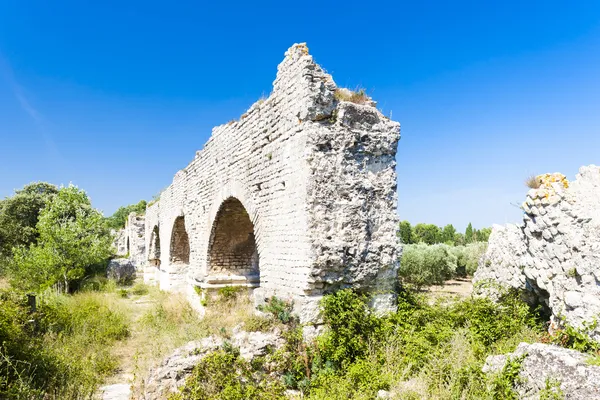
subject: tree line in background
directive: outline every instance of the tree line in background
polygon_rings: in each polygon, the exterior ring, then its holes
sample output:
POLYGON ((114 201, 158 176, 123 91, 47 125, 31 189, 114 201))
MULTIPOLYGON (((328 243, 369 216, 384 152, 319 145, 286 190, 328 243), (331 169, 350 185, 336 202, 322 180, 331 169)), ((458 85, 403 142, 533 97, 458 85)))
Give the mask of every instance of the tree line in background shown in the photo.
POLYGON ((453 225, 449 224, 443 227, 443 228, 433 224, 420 223, 413 226, 407 221, 401 221, 399 227, 399 236, 403 244, 412 244, 423 243, 431 245, 443 243, 452 246, 459 246, 479 242, 487 242, 491 233, 491 228, 483 228, 479 230, 473 228, 471 223, 468 224, 464 234, 457 231, 453 225))
POLYGON ((480 259, 487 249, 487 242, 491 232, 491 228, 475 229, 469 223, 464 234, 456 231, 453 225, 449 224, 442 228, 432 224, 419 223, 413 227, 408 221, 401 221, 399 228, 399 237, 404 245, 398 274, 401 282, 418 288, 431 285, 441 285, 449 279, 472 276, 476 270, 480 259))
POLYGON ((118 230, 125 227, 126 222, 128 217, 130 213, 134 212, 139 215, 145 214, 147 203, 145 200, 141 200, 136 204, 132 204, 127 206, 123 206, 119 207, 115 213, 111 216, 106 218, 108 227, 112 229, 118 230))

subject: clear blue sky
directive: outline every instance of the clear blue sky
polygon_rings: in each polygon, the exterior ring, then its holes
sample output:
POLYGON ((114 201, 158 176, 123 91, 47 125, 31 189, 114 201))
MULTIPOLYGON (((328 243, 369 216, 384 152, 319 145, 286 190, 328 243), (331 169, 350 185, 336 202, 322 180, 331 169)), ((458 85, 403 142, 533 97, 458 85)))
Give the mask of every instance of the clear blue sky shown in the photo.
POLYGON ((364 86, 384 110, 402 123, 402 139, 398 147, 399 215, 412 222, 452 223, 462 230, 470 220, 477 227, 520 220, 520 211, 510 203, 521 203, 527 190, 522 182, 529 174, 560 171, 572 179, 580 165, 600 162, 600 1, 486 1, 297 2, 103 1, 99 2, 3 0, 0 4, 0 198, 33 180, 76 184, 88 191, 95 205, 109 215, 122 205, 149 198, 170 183, 175 172, 187 165, 208 138, 212 127, 239 116, 251 103, 269 90, 284 51, 295 42, 306 42, 317 62, 329 71, 340 86, 364 86))

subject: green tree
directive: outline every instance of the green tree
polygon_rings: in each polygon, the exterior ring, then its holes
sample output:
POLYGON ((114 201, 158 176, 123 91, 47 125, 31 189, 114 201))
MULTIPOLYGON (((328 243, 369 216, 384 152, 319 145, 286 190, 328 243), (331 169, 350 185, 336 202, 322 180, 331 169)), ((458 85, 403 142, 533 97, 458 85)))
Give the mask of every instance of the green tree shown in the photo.
POLYGON ((148 203, 144 200, 137 202, 139 203, 120 207, 113 215, 107 218, 107 224, 109 228, 118 230, 124 227, 126 223, 128 217, 131 212, 135 212, 137 214, 144 214, 148 203))
POLYGON ((5 199, 0 201, 0 262, 4 259, 9 259, 12 255, 12 248, 20 246, 27 246, 37 242, 39 236, 36 228, 41 210, 51 201, 58 192, 58 188, 51 184, 44 182, 36 182, 27 185, 20 190, 16 190, 14 196, 5 199))
POLYGON ((448 224, 443 228, 442 233, 442 242, 450 245, 454 245, 455 243, 455 238, 456 230, 452 224, 448 224))
POLYGON ((463 233, 457 232, 454 236, 454 245, 457 246, 465 245, 465 237, 463 233))
POLYGON ((111 244, 112 240, 101 213, 92 207, 87 194, 73 185, 60 189, 47 206, 41 211, 37 225, 39 236, 38 242, 26 247, 15 248, 13 260, 9 265, 11 282, 17 287, 27 290, 38 291, 58 283, 63 290, 69 290, 71 283, 79 280, 99 266, 104 264, 112 253, 111 244))
POLYGON ((415 226, 413 230, 414 236, 415 238, 414 243, 418 243, 422 242, 428 244, 433 244, 440 243, 442 238, 442 234, 441 229, 437 226, 433 224, 426 224, 420 223, 415 226))
POLYGON ((472 243, 474 238, 473 237, 473 228, 471 223, 469 223, 466 229, 465 234, 465 243, 472 243))
POLYGON ((413 230, 411 225, 409 221, 404 221, 400 222, 399 229, 399 235, 402 243, 405 244, 410 244, 414 242, 412 242, 413 236, 413 230))
POLYGON ((491 234, 492 229, 490 228, 481 228, 483 229, 477 231, 477 241, 482 242, 488 242, 489 238, 489 237, 491 234))

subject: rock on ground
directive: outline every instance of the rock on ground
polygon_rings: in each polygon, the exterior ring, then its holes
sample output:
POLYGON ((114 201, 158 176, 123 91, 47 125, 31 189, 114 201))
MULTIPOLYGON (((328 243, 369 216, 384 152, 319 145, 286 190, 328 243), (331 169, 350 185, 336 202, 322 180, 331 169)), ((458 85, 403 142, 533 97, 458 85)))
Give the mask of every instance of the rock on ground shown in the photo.
POLYGON ((489 356, 483 369, 484 372, 500 372, 508 360, 525 355, 519 375, 521 381, 516 388, 520 399, 532 400, 540 398, 540 391, 544 390, 548 384, 559 386, 565 399, 582 400, 600 399, 600 366, 589 365, 588 360, 590 356, 577 351, 540 343, 520 343, 515 352, 504 355, 489 356))
MULTIPOLYGON (((226 340, 220 337, 211 336, 198 341, 190 342, 176 350, 161 362, 159 366, 150 371, 144 383, 144 400, 164 399, 171 393, 175 392, 185 383, 185 379, 190 375, 194 367, 205 357, 210 353, 222 347, 226 340)), ((271 349, 280 348, 284 342, 279 333, 275 332, 264 333, 260 332, 249 332, 234 330, 233 337, 226 341, 240 350, 240 356, 249 361, 256 357, 263 356, 271 349)))

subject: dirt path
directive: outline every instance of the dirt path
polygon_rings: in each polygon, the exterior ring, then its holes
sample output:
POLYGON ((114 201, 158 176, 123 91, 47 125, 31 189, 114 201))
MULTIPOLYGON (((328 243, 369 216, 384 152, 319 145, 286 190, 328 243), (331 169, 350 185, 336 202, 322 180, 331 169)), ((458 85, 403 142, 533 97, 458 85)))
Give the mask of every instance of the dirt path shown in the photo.
POLYGON ((116 349, 114 354, 119 360, 120 367, 117 373, 109 378, 104 386, 99 388, 98 398, 104 400, 130 400, 132 393, 131 388, 135 378, 136 358, 136 348, 135 344, 139 336, 143 334, 140 328, 139 319, 157 302, 148 295, 132 296, 134 298, 128 298, 127 305, 130 316, 132 322, 130 336, 123 344, 116 349))
POLYGON ((446 281, 444 285, 441 286, 435 285, 428 288, 427 292, 430 293, 432 298, 435 299, 443 297, 455 297, 459 299, 465 298, 471 295, 473 287, 471 279, 456 278, 458 279, 446 281))

